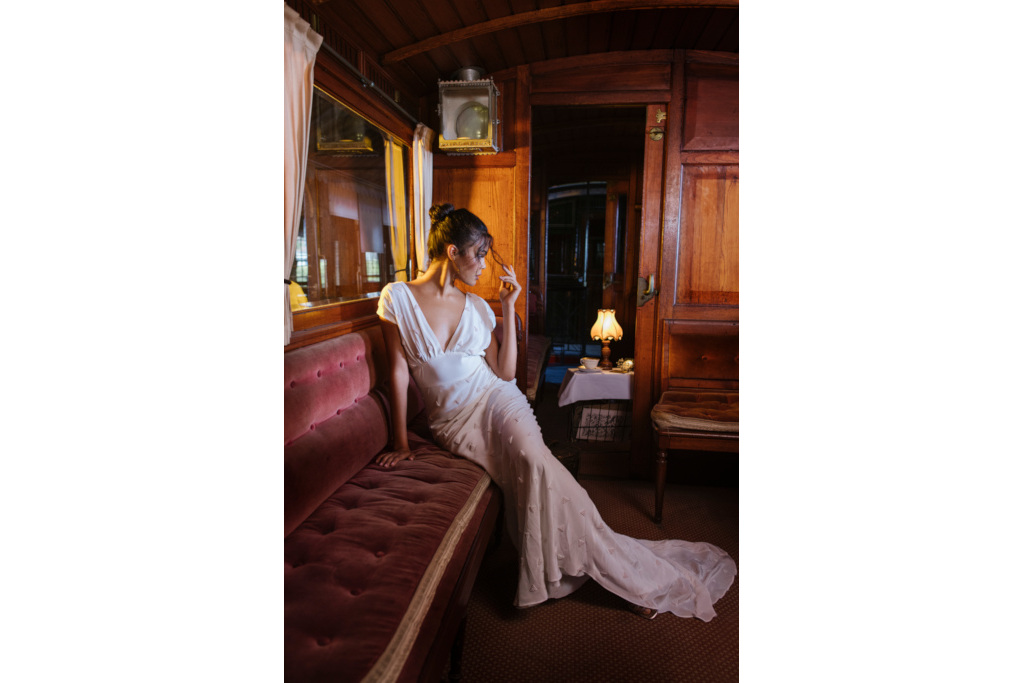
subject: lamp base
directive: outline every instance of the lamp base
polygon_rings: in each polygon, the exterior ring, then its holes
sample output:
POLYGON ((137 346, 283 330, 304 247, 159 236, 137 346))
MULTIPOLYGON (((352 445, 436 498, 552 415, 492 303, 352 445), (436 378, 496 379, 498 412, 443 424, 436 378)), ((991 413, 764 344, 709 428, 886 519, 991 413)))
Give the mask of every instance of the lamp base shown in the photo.
POLYGON ((609 370, 613 368, 613 365, 610 359, 610 344, 609 340, 602 340, 601 360, 598 367, 604 370, 609 370))

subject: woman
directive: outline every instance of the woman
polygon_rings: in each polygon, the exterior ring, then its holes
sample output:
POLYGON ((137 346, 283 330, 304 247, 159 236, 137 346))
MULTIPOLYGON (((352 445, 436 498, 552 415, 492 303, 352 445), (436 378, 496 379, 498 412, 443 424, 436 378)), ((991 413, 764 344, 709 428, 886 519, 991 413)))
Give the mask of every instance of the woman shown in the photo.
MULTIPOLYGON (((476 284, 485 267, 492 240, 483 222, 469 211, 448 204, 432 206, 428 252, 431 260, 428 270, 410 283, 392 282, 383 289, 378 307, 390 362, 393 405, 393 450, 379 455, 376 462, 387 468, 415 456, 409 449, 406 427, 406 400, 410 370, 425 400, 428 420, 435 440, 445 448, 482 466, 503 490, 509 534, 521 554, 516 607, 526 607, 571 593, 590 578, 638 607, 637 613, 652 619, 660 610, 707 620, 715 616, 712 604, 726 592, 736 575, 736 565, 725 552, 711 544, 635 539, 612 532, 603 522, 589 496, 544 444, 537 421, 526 399, 514 382, 517 354, 513 324, 505 325, 501 343, 493 332, 496 320, 487 302, 474 294, 461 292, 454 283, 476 284)), ((514 304, 522 289, 512 268, 495 259, 503 269, 499 296, 505 320, 514 320, 514 304)))

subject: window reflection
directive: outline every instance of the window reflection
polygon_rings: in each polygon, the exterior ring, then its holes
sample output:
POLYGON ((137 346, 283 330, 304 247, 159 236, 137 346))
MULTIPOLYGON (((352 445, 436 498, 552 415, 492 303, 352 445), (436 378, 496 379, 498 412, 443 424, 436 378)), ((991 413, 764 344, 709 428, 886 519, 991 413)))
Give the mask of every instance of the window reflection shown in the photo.
MULTIPOLYGON (((391 231, 385 158, 387 134, 317 87, 313 100, 310 141, 303 209, 291 279, 298 286, 292 288, 292 310, 375 296, 395 275, 391 231)), ((403 170, 408 162, 408 149, 401 145, 403 170)), ((400 235, 409 224, 406 218, 400 221, 400 235)))

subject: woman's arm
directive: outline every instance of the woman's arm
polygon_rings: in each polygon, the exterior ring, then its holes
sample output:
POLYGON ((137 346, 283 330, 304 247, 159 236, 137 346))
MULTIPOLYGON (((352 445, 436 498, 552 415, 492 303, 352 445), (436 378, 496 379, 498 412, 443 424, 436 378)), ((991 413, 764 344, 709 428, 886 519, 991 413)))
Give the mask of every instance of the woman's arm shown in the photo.
POLYGON ((409 449, 407 427, 406 423, 409 373, 407 360, 404 353, 397 324, 381 319, 381 323, 390 371, 390 380, 392 411, 392 442, 390 451, 385 451, 376 458, 376 462, 387 468, 402 460, 415 458, 409 449))
POLYGON ((503 337, 500 341, 500 348, 496 335, 492 332, 492 339, 484 357, 497 376, 506 381, 513 379, 516 373, 517 357, 516 329, 514 304, 521 290, 521 286, 517 281, 513 269, 508 265, 504 266, 507 275, 499 277, 503 284, 499 292, 499 298, 501 302, 503 318, 505 322, 503 330, 503 337))

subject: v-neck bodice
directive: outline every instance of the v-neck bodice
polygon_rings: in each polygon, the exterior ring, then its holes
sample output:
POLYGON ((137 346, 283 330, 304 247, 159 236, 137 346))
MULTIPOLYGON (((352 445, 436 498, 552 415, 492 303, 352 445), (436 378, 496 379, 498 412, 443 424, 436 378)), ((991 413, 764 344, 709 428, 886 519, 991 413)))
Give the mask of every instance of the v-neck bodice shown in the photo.
POLYGON ((401 281, 387 284, 381 293, 377 315, 398 326, 403 347, 410 369, 427 404, 428 416, 432 422, 448 419, 479 396, 496 381, 501 382, 486 363, 485 355, 496 321, 494 314, 485 301, 475 294, 467 293, 462 316, 446 346, 442 346, 407 284, 401 281))
POLYGON ((419 319, 420 325, 424 330, 429 331, 436 345, 436 349, 443 353, 448 351, 457 337, 466 317, 466 312, 470 304, 469 294, 465 294, 464 299, 464 304, 457 324, 446 344, 442 344, 440 339, 429 323, 418 301, 415 296, 405 283, 401 283, 404 287, 412 302, 412 307, 419 319))

